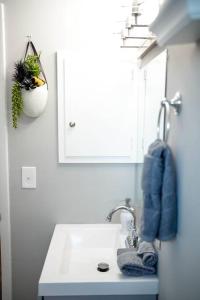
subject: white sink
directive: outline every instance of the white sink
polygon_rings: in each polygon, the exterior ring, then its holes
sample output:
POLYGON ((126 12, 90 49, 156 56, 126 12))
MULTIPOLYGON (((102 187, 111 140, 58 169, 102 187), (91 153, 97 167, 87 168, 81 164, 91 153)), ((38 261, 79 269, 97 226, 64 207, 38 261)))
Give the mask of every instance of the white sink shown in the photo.
POLYGON ((152 295, 158 294, 158 280, 157 276, 139 277, 126 277, 122 275, 117 265, 117 257, 116 252, 118 248, 125 247, 124 238, 120 234, 121 225, 117 224, 88 224, 64 225, 60 224, 55 227, 54 232, 47 255, 39 282, 39 296, 58 296, 81 295, 143 295, 147 294, 152 295), (108 263, 110 268, 108 272, 98 272, 97 265, 102 262, 108 263))

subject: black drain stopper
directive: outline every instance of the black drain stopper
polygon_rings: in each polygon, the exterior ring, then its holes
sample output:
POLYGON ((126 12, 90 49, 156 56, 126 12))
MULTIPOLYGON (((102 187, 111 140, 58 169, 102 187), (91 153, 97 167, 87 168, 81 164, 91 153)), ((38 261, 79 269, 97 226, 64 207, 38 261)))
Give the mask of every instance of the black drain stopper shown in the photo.
POLYGON ((109 271, 109 264, 105 263, 99 263, 97 269, 99 272, 105 272, 109 271))

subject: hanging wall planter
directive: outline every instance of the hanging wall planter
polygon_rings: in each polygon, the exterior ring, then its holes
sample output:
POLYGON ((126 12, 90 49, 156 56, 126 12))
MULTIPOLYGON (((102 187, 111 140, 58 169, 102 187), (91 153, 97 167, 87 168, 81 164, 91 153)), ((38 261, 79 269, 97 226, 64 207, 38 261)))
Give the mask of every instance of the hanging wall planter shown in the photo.
POLYGON ((23 111, 27 116, 32 117, 37 117, 41 115, 45 109, 47 102, 48 93, 47 86, 46 84, 31 90, 22 90, 23 107, 23 111))
POLYGON ((19 61, 15 65, 15 73, 13 77, 14 83, 12 89, 12 113, 13 127, 17 129, 18 121, 23 111, 27 116, 32 117, 37 117, 41 115, 45 109, 47 103, 48 93, 48 86, 45 74, 42 66, 40 61, 40 57, 37 52, 32 42, 30 40, 27 45, 24 60, 19 61), (33 53, 32 55, 28 54, 29 47, 32 49, 33 53))

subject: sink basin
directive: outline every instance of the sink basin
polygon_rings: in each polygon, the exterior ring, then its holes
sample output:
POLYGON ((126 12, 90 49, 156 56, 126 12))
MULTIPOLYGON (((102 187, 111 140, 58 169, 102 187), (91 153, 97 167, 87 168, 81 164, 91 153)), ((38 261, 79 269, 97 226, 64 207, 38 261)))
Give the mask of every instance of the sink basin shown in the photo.
POLYGON ((55 296, 90 295, 143 295, 148 294, 154 295, 158 293, 158 279, 156 276, 141 277, 126 277, 122 275, 117 265, 117 258, 116 253, 117 249, 125 247, 124 237, 120 233, 121 225, 117 224, 58 224, 55 228, 39 282, 39 296, 55 296), (99 272, 97 269, 98 263, 103 262, 109 264, 109 272, 99 272))

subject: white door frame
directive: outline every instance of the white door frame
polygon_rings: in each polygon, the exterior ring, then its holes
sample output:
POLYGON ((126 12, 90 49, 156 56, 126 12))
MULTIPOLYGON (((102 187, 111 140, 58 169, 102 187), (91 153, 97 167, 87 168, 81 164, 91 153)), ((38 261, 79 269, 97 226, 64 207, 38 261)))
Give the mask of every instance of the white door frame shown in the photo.
POLYGON ((9 175, 8 152, 8 139, 7 116, 6 91, 6 72, 5 39, 5 23, 4 8, 4 4, 0 3, 0 213, 1 217, 0 224, 1 250, 2 279, 2 300, 11 300, 12 296, 11 265, 11 249, 10 226, 10 214, 9 191, 9 175))

